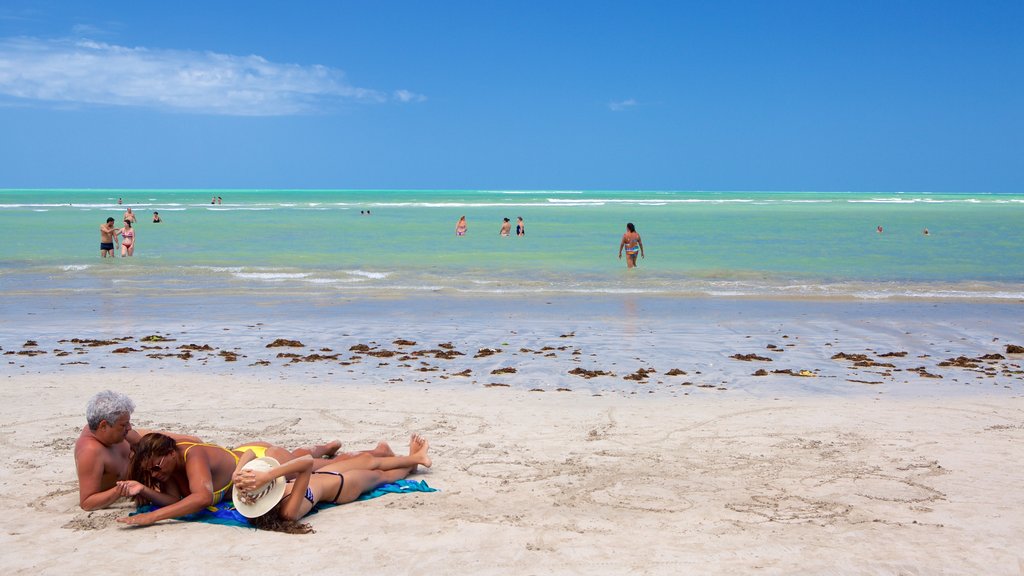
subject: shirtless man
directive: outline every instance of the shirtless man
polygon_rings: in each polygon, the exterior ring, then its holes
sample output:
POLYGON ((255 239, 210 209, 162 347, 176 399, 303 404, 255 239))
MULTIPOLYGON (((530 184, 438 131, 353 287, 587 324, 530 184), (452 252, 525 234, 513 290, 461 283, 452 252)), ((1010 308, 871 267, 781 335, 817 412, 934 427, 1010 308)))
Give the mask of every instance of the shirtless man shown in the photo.
POLYGON ((134 225, 136 222, 136 217, 129 206, 125 211, 123 218, 124 221, 130 221, 134 225))
POLYGON ((116 230, 114 226, 114 218, 108 217, 105 224, 100 226, 101 240, 100 245, 101 257, 107 257, 108 253, 111 258, 115 257, 114 251, 115 235, 116 230))
MULTIPOLYGON (((135 406, 132 400, 126 395, 110 391, 103 391, 90 398, 86 411, 87 423, 75 444, 74 454, 79 485, 80 507, 88 511, 108 507, 121 497, 128 497, 131 482, 127 480, 131 445, 138 442, 142 435, 132 429, 130 418, 135 406)), ((171 435, 176 439, 199 442, 198 438, 181 435, 171 435)))

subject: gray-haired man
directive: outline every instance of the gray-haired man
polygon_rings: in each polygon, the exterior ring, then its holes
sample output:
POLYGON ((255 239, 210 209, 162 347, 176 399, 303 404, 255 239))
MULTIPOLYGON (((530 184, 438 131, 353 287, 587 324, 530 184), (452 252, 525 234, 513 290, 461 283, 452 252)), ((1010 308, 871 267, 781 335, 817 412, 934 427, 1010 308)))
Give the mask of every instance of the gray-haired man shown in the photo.
MULTIPOLYGON (((135 407, 134 403, 127 395, 107 390, 94 395, 88 403, 86 411, 87 423, 75 444, 74 454, 79 485, 80 507, 88 511, 107 507, 120 498, 130 496, 131 483, 126 481, 132 444, 138 442, 141 434, 132 429, 130 419, 135 407)), ((170 434, 176 439, 200 442, 196 437, 170 434)))

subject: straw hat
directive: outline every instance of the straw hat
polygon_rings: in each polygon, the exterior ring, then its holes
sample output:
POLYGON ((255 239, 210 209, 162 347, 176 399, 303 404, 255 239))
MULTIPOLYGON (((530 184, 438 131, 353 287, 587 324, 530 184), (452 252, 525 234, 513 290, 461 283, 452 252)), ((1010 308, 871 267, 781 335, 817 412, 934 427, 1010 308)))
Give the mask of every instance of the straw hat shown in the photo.
MULTIPOLYGON (((283 477, 278 477, 270 482, 258 487, 250 492, 239 490, 237 485, 233 486, 232 493, 234 507, 239 513, 248 518, 253 518, 261 516, 270 510, 283 498, 286 482, 283 477)), ((271 457, 260 457, 245 464, 242 469, 250 469, 260 472, 268 471, 280 465, 278 461, 271 457)))

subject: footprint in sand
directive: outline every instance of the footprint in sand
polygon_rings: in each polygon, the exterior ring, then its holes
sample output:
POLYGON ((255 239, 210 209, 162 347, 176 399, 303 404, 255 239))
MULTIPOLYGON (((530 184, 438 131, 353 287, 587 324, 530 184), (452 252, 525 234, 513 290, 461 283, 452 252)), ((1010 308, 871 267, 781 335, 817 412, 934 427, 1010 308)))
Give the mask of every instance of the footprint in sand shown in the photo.
POLYGON ((474 476, 520 482, 527 482, 540 480, 546 477, 542 471, 532 465, 516 462, 487 461, 483 462, 474 462, 467 467, 466 472, 474 476))
POLYGON ((642 478, 625 482, 617 482, 592 492, 587 497, 596 504, 640 511, 672 513, 685 511, 693 507, 693 503, 683 495, 692 494, 698 487, 691 483, 667 478, 642 478))
POLYGON ((759 516, 769 521, 784 523, 795 523, 814 522, 842 517, 846 516, 852 508, 839 503, 816 500, 795 496, 777 496, 759 495, 751 497, 751 502, 735 504, 731 503, 725 505, 729 509, 739 513, 759 516))
POLYGON ((849 495, 854 495, 872 500, 907 503, 922 503, 946 499, 945 495, 934 489, 912 481, 888 476, 874 475, 872 476, 844 477, 837 478, 823 482, 808 489, 809 494, 813 496, 826 497, 847 500, 849 495))

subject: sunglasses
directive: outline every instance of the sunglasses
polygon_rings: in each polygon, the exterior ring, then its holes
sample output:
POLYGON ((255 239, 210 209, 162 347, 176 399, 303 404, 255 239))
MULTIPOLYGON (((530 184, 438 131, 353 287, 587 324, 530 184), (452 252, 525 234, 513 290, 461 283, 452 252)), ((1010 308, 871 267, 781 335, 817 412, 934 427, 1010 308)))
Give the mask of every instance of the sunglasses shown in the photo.
POLYGON ((158 462, 150 467, 149 471, 153 473, 158 473, 162 471, 163 462, 170 454, 162 456, 158 462))

